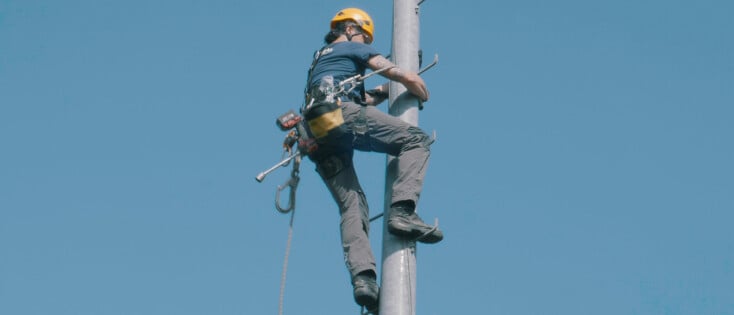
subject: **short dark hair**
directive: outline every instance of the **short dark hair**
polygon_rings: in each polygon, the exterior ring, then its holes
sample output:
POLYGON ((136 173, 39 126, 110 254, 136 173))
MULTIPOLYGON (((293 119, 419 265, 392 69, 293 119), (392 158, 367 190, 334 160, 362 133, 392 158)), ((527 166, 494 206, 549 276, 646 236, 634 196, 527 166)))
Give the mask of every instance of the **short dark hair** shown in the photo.
POLYGON ((340 33, 334 29, 332 29, 325 35, 324 40, 326 44, 330 44, 338 38, 342 33, 340 33))
POLYGON ((361 26, 355 22, 350 20, 342 21, 336 23, 333 29, 332 29, 325 35, 324 40, 326 44, 330 44, 340 36, 346 32, 346 28, 350 26, 358 28, 361 32, 361 26))

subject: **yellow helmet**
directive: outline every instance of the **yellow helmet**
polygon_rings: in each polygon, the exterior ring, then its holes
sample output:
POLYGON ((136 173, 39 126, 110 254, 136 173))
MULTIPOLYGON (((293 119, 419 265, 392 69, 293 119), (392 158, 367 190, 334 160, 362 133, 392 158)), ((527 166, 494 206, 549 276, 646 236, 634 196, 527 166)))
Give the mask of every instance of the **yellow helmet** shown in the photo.
POLYGON ((355 22, 359 25, 369 38, 368 43, 371 43, 373 40, 374 28, 374 24, 372 18, 364 11, 360 9, 356 8, 347 8, 339 11, 334 17, 331 21, 331 29, 334 29, 337 23, 342 21, 351 20, 355 22))

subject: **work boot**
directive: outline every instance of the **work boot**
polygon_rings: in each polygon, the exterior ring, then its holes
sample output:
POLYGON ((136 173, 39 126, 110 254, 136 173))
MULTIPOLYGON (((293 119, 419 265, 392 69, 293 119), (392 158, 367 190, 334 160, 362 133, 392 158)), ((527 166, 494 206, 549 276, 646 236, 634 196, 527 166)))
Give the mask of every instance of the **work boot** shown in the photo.
POLYGON ((377 314, 378 307, 379 289, 376 280, 376 275, 372 272, 362 272, 354 277, 352 281, 354 289, 354 298, 357 304, 366 308, 369 313, 373 314, 377 314))
POLYGON ((392 206, 388 220, 388 228, 389 232, 397 236, 412 240, 430 244, 440 242, 443 238, 443 232, 436 226, 432 226, 425 224, 419 216, 414 212, 414 207, 402 205, 394 205, 392 206))

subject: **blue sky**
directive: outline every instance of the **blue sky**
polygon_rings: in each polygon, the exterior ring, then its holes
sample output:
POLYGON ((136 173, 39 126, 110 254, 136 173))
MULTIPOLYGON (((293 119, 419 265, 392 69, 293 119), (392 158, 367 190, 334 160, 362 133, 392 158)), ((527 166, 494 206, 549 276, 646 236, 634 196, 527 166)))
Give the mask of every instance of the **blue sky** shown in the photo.
MULTIPOLYGON (((427 56, 439 53, 440 65, 423 75, 433 96, 420 115, 420 127, 437 133, 419 212, 428 220, 438 216, 447 238, 440 244, 418 246, 417 314, 734 314, 734 123, 734 5, 729 1, 425 1, 421 9, 421 45, 427 56)), ((392 1, 90 1, 4 1, 0 3, 0 314, 276 314, 289 217, 273 210, 274 188, 289 177, 286 169, 279 170, 260 185, 253 176, 278 161, 283 134, 273 124, 279 114, 298 107, 311 53, 320 47, 330 19, 339 8, 357 6, 370 12, 376 23, 375 48, 390 52, 392 1)), ((285 314, 357 314, 339 244, 337 209, 308 160, 302 168, 285 300, 285 314)), ((385 156, 359 152, 355 163, 374 215, 382 211, 385 156)), ((372 243, 379 260, 382 224, 372 226, 372 243)), ((384 83, 384 79, 372 78, 368 86, 384 83)))

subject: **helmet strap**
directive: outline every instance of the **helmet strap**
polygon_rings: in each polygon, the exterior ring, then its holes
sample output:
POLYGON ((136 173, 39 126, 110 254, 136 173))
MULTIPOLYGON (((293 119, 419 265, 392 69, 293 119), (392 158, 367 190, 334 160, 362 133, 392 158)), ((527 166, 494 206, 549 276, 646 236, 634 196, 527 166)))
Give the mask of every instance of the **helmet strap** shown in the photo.
POLYGON ((344 29, 343 34, 346 36, 347 40, 351 42, 353 37, 360 34, 364 36, 363 32, 358 24, 354 23, 349 23, 351 24, 346 25, 344 29), (356 31, 355 33, 351 34, 349 33, 348 28, 350 27, 356 31))
POLYGON ((344 32, 345 37, 346 35, 347 40, 351 42, 353 37, 358 35, 362 35, 366 42, 367 36, 364 32, 360 30, 356 33, 352 34, 347 33, 349 32, 344 32))

